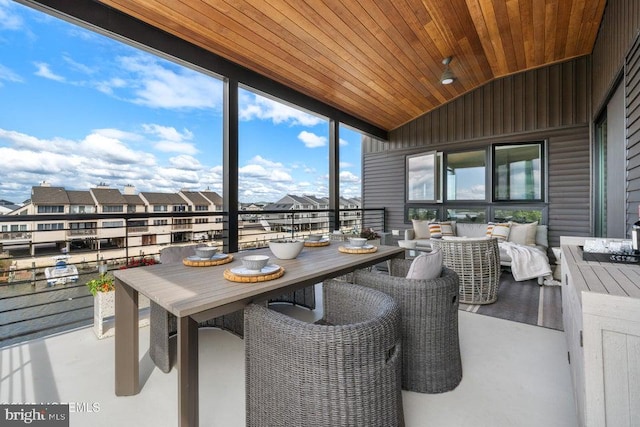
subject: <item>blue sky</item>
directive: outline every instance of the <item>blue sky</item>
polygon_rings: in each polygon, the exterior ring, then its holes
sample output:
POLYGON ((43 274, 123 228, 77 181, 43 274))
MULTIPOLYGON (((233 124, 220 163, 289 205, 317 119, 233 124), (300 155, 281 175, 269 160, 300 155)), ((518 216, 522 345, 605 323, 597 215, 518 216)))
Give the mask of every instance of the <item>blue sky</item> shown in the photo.
MULTIPOLYGON (((222 194, 222 84, 219 79, 158 57, 11 1, 0 0, 0 198, 19 203, 30 197, 31 187, 45 181, 55 186, 85 190, 103 183, 122 190, 125 184, 134 185, 138 191, 176 192, 182 188, 193 190, 211 189, 222 194)), ((328 192, 328 124, 326 120, 260 96, 248 90, 240 92, 240 201, 275 201, 287 193, 326 196, 328 192)), ((341 126, 341 195, 348 197, 360 196, 361 153, 360 134, 341 126)))

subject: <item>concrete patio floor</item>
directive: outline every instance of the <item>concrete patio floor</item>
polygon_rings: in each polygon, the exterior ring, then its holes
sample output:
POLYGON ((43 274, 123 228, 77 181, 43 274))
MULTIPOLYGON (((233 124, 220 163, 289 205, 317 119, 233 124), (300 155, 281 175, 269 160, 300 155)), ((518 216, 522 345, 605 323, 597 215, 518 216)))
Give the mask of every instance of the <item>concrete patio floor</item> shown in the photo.
MULTIPOLYGON (((432 426, 445 427, 520 426, 571 427, 577 424, 563 332, 460 311, 459 315, 463 376, 461 384, 453 391, 438 395, 402 392, 407 427, 432 426)), ((137 396, 116 397, 114 393, 114 338, 98 340, 90 327, 5 348, 0 350, 0 401, 4 403, 71 403, 70 426, 177 426, 177 370, 165 374, 154 367, 148 355, 149 328, 140 328, 141 374, 142 390, 137 396)), ((241 339, 227 332, 215 329, 200 329, 200 426, 245 426, 244 389, 244 347, 241 339)), ((295 316, 311 320, 320 317, 320 312, 282 305, 278 308, 295 316)))

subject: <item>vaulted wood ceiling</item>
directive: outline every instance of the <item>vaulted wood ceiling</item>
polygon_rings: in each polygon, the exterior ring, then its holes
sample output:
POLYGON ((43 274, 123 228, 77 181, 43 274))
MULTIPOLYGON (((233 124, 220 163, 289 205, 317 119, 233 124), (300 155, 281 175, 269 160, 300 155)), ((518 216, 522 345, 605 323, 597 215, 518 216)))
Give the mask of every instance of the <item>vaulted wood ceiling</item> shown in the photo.
POLYGON ((493 79, 591 53, 607 0, 245 0, 101 0, 105 4, 371 123, 387 130, 391 130, 493 79), (449 56, 453 57, 450 67, 457 78, 452 85, 442 85, 439 81, 444 68, 442 59, 449 56))

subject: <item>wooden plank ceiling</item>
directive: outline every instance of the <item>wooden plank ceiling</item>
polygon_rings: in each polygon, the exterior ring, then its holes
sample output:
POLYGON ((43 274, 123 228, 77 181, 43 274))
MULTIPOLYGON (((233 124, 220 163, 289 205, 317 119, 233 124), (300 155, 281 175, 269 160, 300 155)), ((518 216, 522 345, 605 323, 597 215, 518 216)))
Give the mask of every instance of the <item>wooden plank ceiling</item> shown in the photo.
POLYGON ((391 130, 493 79, 591 53, 605 6, 605 0, 281 0, 101 0, 105 4, 380 127, 391 130), (443 85, 438 82, 444 69, 443 57, 453 56, 450 67, 457 78, 452 85, 443 85))

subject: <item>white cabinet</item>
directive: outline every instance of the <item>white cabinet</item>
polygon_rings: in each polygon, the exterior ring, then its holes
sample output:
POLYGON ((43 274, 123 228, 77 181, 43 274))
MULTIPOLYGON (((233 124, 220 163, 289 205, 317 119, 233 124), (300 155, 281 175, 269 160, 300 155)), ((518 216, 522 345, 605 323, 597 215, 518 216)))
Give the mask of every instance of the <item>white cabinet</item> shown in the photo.
POLYGON ((562 245, 562 267, 563 321, 569 352, 569 357, 578 417, 581 426, 594 427, 640 426, 640 266, 634 265, 591 262, 583 261, 581 250, 577 245, 562 245))

